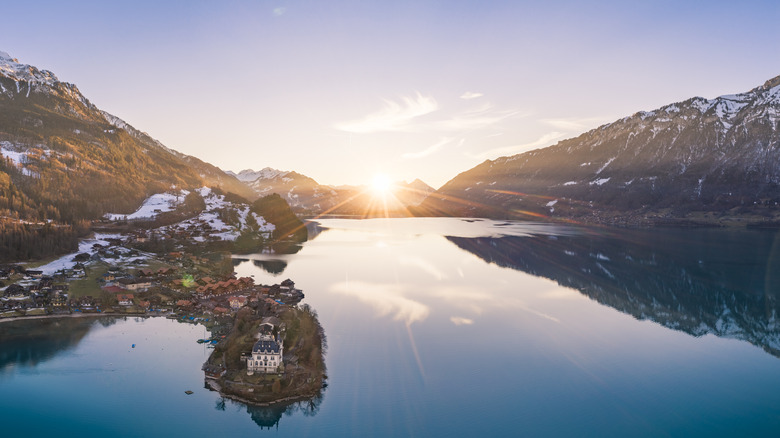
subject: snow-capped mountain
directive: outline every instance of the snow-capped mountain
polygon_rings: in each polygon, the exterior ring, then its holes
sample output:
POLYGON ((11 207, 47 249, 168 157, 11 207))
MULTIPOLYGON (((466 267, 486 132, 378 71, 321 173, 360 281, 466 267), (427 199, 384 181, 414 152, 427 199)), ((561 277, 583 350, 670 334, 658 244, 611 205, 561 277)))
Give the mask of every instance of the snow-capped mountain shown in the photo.
MULTIPOLYGON (((0 74, 13 80, 20 84, 33 85, 31 86, 44 85, 51 87, 60 82, 54 74, 47 70, 40 70, 33 66, 19 63, 17 58, 12 58, 7 52, 0 51, 0 74)), ((17 90, 19 93, 21 90, 17 90)))
POLYGON ((241 171, 237 174, 231 171, 226 171, 226 173, 234 176, 239 180, 243 182, 252 183, 259 179, 262 180, 270 180, 278 178, 283 178, 290 172, 286 171, 282 171, 268 167, 267 167, 257 171, 246 169, 241 171))
POLYGON ((289 203, 292 208, 300 212, 319 213, 333 207, 336 203, 337 192, 328 186, 321 185, 311 178, 293 171, 282 171, 267 167, 258 171, 247 169, 243 170, 237 174, 229 172, 252 189, 257 196, 265 196, 276 192, 289 203))
POLYGON ((780 76, 748 92, 709 99, 696 97, 651 111, 637 113, 546 148, 485 162, 451 180, 423 204, 424 214, 476 215, 514 217, 532 215, 591 218, 607 222, 617 217, 622 221, 640 221, 649 217, 664 218, 701 218, 726 212, 735 215, 767 215, 773 219, 780 193, 780 76))
POLYGON ((97 108, 72 84, 60 81, 54 73, 21 63, 4 52, 0 52, 0 151, 4 159, 0 161, 0 180, 6 191, 0 191, 0 216, 22 219, 31 218, 66 223, 98 218, 109 211, 131 213, 149 194, 164 192, 172 186, 189 189, 207 185, 253 198, 254 194, 235 178, 200 160, 174 151, 119 118, 97 108))

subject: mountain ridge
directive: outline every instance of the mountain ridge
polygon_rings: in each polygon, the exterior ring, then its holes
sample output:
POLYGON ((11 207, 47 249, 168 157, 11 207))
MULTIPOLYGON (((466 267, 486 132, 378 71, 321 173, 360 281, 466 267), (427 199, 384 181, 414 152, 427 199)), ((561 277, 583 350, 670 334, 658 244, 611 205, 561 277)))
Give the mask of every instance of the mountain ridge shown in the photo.
POLYGON ((88 231, 90 220, 98 220, 108 212, 131 213, 150 195, 167 191, 173 186, 184 189, 210 186, 253 199, 255 194, 236 179, 210 164, 171 149, 118 117, 100 109, 89 101, 74 84, 60 81, 54 73, 21 62, 4 52, 0 52, 0 194, 0 222, 4 222, 1 232, 6 247, 23 247, 47 240, 46 233, 54 235, 56 244, 41 243, 39 250, 25 252, 21 257, 64 251, 73 246, 75 235, 88 231))
POLYGON ((666 105, 651 111, 641 111, 544 148, 484 162, 450 180, 423 203, 417 214, 501 217, 543 217, 613 223, 637 224, 649 220, 700 219, 715 220, 717 215, 750 216, 756 220, 776 220, 776 213, 772 208, 780 198, 780 75, 747 92, 708 99, 697 97, 666 105))

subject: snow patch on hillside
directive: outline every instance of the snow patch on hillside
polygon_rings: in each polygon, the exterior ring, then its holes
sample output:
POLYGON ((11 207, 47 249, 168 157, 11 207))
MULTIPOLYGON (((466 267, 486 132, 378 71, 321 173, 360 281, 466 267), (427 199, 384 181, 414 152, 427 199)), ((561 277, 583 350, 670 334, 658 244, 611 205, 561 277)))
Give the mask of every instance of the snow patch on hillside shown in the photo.
POLYGON ((156 194, 146 199, 141 207, 133 213, 128 215, 122 214, 117 214, 107 213, 104 217, 110 220, 119 220, 126 219, 130 220, 156 217, 160 213, 174 210, 184 199, 190 191, 182 190, 177 193, 166 193, 156 194))
MULTIPOLYGON (((91 256, 98 252, 94 245, 98 244, 107 247, 112 246, 106 239, 114 238, 115 239, 122 239, 124 236, 120 234, 113 234, 97 233, 91 238, 80 240, 78 251, 61 257, 36 269, 43 271, 43 275, 51 276, 59 271, 74 268, 77 262, 72 259, 78 254, 85 253, 91 256)), ((149 254, 138 251, 135 251, 135 255, 129 256, 131 251, 123 247, 113 247, 114 252, 122 253, 119 257, 112 259, 112 263, 116 265, 120 265, 131 261, 131 259, 135 261, 148 258, 149 254)))
POLYGON ((13 143, 5 141, 1 141, 0 144, 0 152, 2 153, 3 157, 8 158, 13 161, 14 164, 19 167, 23 167, 27 160, 27 156, 26 152, 22 152, 14 150, 15 145, 13 143))

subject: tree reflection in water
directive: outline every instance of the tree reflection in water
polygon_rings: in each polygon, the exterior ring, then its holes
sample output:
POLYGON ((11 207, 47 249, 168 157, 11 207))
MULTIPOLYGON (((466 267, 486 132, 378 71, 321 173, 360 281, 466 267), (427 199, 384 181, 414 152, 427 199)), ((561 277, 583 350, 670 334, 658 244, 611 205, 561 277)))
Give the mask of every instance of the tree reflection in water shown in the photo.
POLYGON ((237 406, 245 406, 248 413, 253 421, 262 429, 266 429, 279 428, 279 423, 283 416, 290 416, 298 412, 308 417, 314 416, 318 413, 324 397, 324 387, 317 395, 311 398, 287 403, 279 403, 268 406, 263 406, 249 405, 239 402, 222 398, 218 399, 214 409, 224 411, 228 402, 237 406))

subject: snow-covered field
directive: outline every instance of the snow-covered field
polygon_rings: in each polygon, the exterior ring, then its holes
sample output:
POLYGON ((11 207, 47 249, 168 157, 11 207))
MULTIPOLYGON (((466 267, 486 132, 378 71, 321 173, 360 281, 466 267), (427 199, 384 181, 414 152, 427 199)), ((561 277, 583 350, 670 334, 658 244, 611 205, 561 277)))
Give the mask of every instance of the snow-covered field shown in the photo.
POLYGON ((109 213, 104 216, 110 220, 121 220, 125 218, 129 220, 147 218, 154 218, 160 213, 174 210, 190 191, 182 190, 178 193, 166 193, 156 194, 146 199, 144 203, 138 210, 133 213, 128 215, 122 214, 115 214, 109 213))
MULTIPOLYGON (((79 248, 76 252, 63 256, 58 259, 36 269, 42 271, 44 275, 50 276, 61 270, 69 269, 73 269, 77 262, 73 261, 74 257, 78 254, 85 253, 92 255, 98 251, 93 249, 93 245, 98 244, 105 246, 111 245, 106 239, 116 238, 119 239, 125 237, 119 234, 114 234, 96 233, 92 238, 84 239, 79 242, 79 248)), ((134 262, 148 258, 150 254, 139 253, 139 255, 129 256, 130 251, 122 247, 115 247, 115 252, 121 253, 120 257, 113 259, 115 264, 119 265, 133 261, 134 262)))

